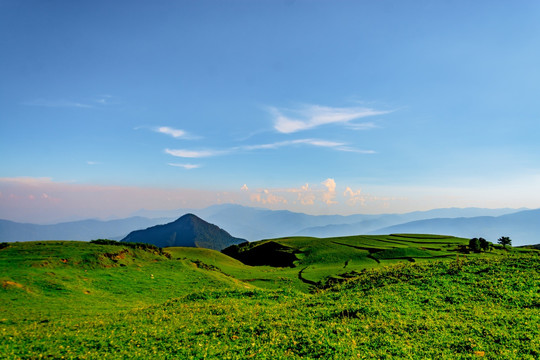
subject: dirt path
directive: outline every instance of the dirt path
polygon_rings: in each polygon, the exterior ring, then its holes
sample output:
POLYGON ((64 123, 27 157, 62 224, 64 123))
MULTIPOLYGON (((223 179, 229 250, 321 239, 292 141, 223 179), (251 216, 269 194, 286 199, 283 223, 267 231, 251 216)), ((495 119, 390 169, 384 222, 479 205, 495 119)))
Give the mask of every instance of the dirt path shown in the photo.
POLYGON ((299 271, 298 276, 299 280, 300 280, 305 283, 310 285, 317 286, 318 284, 318 283, 308 279, 304 278, 302 274, 308 267, 306 266, 301 270, 299 271))

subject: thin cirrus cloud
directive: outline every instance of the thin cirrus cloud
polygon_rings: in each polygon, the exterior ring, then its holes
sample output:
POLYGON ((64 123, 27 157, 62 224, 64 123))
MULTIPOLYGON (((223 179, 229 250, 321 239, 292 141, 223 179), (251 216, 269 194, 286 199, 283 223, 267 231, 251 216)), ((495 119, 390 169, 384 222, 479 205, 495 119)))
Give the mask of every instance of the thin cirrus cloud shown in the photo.
POLYGON ((337 148, 345 145, 344 143, 328 141, 324 140, 312 139, 299 139, 295 140, 285 141, 266 144, 244 146, 239 149, 249 150, 268 149, 274 149, 282 147, 295 145, 300 144, 306 144, 314 146, 322 147, 337 148))
POLYGON ((298 140, 285 141, 266 144, 245 146, 238 149, 247 150, 270 149, 274 149, 282 147, 303 144, 319 147, 330 148, 339 151, 348 152, 352 152, 364 154, 375 154, 376 152, 372 150, 367 150, 357 149, 349 146, 345 143, 325 140, 315 139, 296 139, 298 140))
POLYGON ((174 167, 180 167, 185 169, 188 170, 199 168, 202 166, 198 164, 187 164, 171 163, 167 164, 174 167))
POLYGON ((165 149, 165 152, 173 156, 185 158, 201 158, 229 154, 237 152, 259 150, 272 149, 276 149, 288 146, 301 145, 309 145, 318 147, 330 148, 338 151, 349 152, 354 152, 364 154, 373 154, 376 152, 372 150, 362 150, 347 146, 347 144, 341 142, 337 142, 318 139, 298 139, 296 140, 285 141, 263 144, 240 146, 225 150, 197 150, 175 149, 165 149))
MULTIPOLYGON (((299 109, 279 109, 275 107, 268 108, 274 117, 274 127, 278 132, 287 134, 315 128, 327 124, 344 123, 348 123, 353 120, 371 116, 386 114, 390 112, 366 108, 355 107, 351 108, 346 108, 330 107, 315 105, 307 105, 299 109), (293 116, 286 115, 285 113, 293 114, 293 116)), ((370 123, 364 124, 349 124, 352 129, 366 129, 374 126, 370 123)))
POLYGON ((211 157, 228 153, 230 151, 212 150, 195 150, 175 149, 165 149, 165 153, 176 157, 191 158, 198 158, 211 157))
POLYGON ((347 126, 347 128, 354 130, 366 130, 373 129, 378 127, 375 123, 371 122, 365 122, 363 123, 349 123, 345 126, 347 126))

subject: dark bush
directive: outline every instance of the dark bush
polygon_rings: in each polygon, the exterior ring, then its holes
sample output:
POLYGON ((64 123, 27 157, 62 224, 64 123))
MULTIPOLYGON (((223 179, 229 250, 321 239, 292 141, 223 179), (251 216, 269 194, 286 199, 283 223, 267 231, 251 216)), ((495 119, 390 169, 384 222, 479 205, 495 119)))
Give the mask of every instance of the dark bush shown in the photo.
POLYGON ((121 245, 118 241, 106 239, 98 239, 96 240, 91 240, 90 243, 101 245, 121 245))
POLYGON ((469 242, 469 250, 477 253, 480 252, 481 247, 480 246, 480 242, 478 238, 471 238, 469 242))
POLYGON ((491 243, 489 242, 485 239, 481 237, 480 236, 479 241, 480 249, 484 251, 485 251, 489 250, 491 243))
POLYGON ((152 244, 142 243, 119 242, 114 240, 104 239, 91 240, 90 243, 101 245, 106 245, 123 246, 135 249, 138 249, 165 256, 170 258, 170 254, 163 251, 163 249, 152 244))

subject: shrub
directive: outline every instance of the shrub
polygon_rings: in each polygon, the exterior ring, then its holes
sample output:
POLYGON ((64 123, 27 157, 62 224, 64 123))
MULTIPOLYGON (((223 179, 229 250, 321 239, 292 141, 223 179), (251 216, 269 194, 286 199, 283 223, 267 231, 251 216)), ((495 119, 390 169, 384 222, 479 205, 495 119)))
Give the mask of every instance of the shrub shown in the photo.
POLYGON ((118 241, 106 239, 97 239, 95 240, 91 240, 90 243, 101 245, 121 245, 118 241))
POLYGON ((489 242, 485 239, 481 237, 477 240, 479 240, 480 249, 484 251, 487 251, 490 247, 491 243, 489 242))
POLYGON ((477 238, 471 238, 469 242, 469 250, 477 253, 480 252, 481 248, 479 239, 477 238))

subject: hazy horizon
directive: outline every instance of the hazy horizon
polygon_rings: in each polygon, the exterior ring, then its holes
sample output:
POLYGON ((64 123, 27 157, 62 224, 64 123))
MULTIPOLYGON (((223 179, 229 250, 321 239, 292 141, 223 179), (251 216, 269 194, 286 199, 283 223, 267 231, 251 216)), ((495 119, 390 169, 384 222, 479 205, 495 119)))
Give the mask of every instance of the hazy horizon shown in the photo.
POLYGON ((540 208, 540 108, 536 97, 540 91, 539 2, 465 1, 370 2, 366 1, 166 1, 155 4, 129 1, 56 2, 0 0, 0 79, 0 218, 35 223, 53 222, 71 218, 122 218, 140 209, 161 210, 204 207, 226 203, 314 214, 368 214, 401 213, 442 208, 540 208))
MULTIPOLYGON (((537 208, 518 207, 504 207, 494 208, 471 206, 463 206, 437 207, 421 209, 412 209, 400 211, 393 211, 393 209, 383 210, 379 212, 353 212, 347 213, 329 212, 325 213, 296 210, 288 206, 277 204, 269 204, 263 205, 253 204, 247 200, 243 203, 235 202, 209 203, 205 206, 192 207, 188 206, 167 208, 149 208, 145 207, 120 209, 116 207, 104 209, 101 205, 91 201, 84 202, 88 204, 92 204, 96 206, 81 212, 76 200, 70 207, 68 202, 63 203, 64 207, 53 212, 44 210, 51 210, 50 206, 45 209, 38 208, 33 211, 29 211, 25 208, 12 207, 6 212, 6 208, 0 208, 0 219, 22 223, 47 225, 84 220, 94 220, 107 221, 124 219, 137 216, 149 218, 177 218, 189 212, 207 209, 216 206, 236 205, 255 209, 280 211, 282 210, 309 215, 337 215, 341 216, 405 214, 417 212, 427 212, 437 210, 443 210, 458 209, 462 210, 473 209, 484 210, 485 215, 473 215, 477 216, 499 216, 491 214, 501 210, 501 214, 507 214, 506 210, 512 210, 507 213, 529 210, 533 210, 537 208)), ((119 190, 112 188, 110 195, 114 195, 119 190)), ((181 194, 183 201, 186 194, 181 194)), ((79 197, 79 193, 72 193, 79 197)), ((147 205, 153 202, 148 200, 147 205)), ((32 202, 36 199, 28 199, 32 202)))

